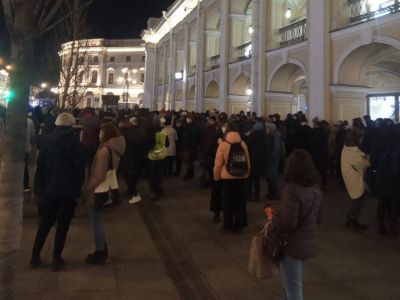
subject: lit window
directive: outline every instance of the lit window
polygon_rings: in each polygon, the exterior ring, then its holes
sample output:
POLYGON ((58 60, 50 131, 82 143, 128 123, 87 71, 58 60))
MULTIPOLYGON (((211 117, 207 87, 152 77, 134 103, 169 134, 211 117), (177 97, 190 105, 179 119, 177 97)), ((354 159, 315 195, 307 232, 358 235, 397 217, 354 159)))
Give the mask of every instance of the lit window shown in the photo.
POLYGON ((108 77, 107 83, 109 84, 113 84, 114 82, 114 73, 110 73, 109 72, 108 77))

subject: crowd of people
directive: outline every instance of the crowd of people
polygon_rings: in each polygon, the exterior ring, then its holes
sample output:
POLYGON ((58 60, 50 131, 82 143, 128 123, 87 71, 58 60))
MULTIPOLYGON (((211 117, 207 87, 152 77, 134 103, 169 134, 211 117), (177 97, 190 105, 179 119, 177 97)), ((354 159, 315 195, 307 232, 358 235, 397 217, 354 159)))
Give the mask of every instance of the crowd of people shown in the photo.
MULTIPOLYGON (((263 117, 243 112, 229 116, 223 112, 214 111, 203 113, 166 111, 154 112, 137 108, 133 110, 123 110, 112 113, 90 108, 58 114, 56 109, 32 109, 29 113, 26 154, 27 166, 33 143, 38 149, 34 192, 39 195, 40 223, 33 249, 31 266, 40 266, 40 252, 51 227, 57 222, 54 251, 54 265, 57 270, 63 265, 61 254, 76 204, 83 188, 84 198, 93 202, 91 214, 96 251, 88 255, 86 262, 90 264, 104 264, 108 251, 101 211, 110 198, 113 204, 121 203, 116 175, 126 182, 130 204, 141 202, 143 195, 139 194, 138 183, 141 178, 147 178, 153 201, 162 200, 168 191, 163 185, 163 177, 182 176, 182 180, 192 180, 198 172, 202 174, 203 186, 210 189, 210 210, 213 214, 213 222, 223 222, 222 229, 236 233, 241 232, 247 225, 246 201, 262 201, 260 182, 265 179, 268 189, 266 199, 280 203, 280 209, 272 218, 277 229, 288 235, 289 245, 287 254, 280 264, 283 285, 288 299, 298 299, 287 295, 301 295, 301 276, 305 260, 315 255, 316 227, 320 214, 321 191, 327 191, 328 176, 345 185, 351 199, 349 209, 344 221, 346 227, 359 231, 367 228, 358 221, 368 193, 378 197, 377 217, 378 233, 397 235, 400 212, 400 191, 396 188, 400 182, 400 126, 389 119, 372 120, 369 116, 354 119, 350 125, 347 121, 330 124, 326 121, 315 118, 309 123, 304 113, 288 114, 284 121, 278 114, 263 117), (286 184, 282 190, 280 183, 281 173, 286 184)), ((29 191, 29 173, 27 167, 23 190, 29 191)))

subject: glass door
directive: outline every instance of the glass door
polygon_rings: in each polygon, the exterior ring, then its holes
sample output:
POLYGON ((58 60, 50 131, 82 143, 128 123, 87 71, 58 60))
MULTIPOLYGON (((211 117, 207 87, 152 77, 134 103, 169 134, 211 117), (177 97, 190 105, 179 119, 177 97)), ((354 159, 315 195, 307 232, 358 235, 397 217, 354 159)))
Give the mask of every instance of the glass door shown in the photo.
POLYGON ((371 95, 367 96, 367 109, 368 113, 373 121, 379 118, 386 119, 391 119, 396 122, 399 122, 399 94, 383 94, 379 95, 371 95))

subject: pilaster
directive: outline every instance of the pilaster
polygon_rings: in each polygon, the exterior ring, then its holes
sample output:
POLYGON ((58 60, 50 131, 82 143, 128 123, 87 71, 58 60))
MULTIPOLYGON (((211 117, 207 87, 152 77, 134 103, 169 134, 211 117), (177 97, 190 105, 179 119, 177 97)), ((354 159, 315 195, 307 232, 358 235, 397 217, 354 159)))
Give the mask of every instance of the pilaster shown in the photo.
POLYGON ((196 76, 196 88, 195 107, 197 112, 201 112, 202 110, 203 97, 204 81, 204 75, 203 77, 204 68, 205 46, 204 48, 205 25, 205 14, 201 11, 201 7, 198 7, 197 26, 197 36, 198 34, 197 42, 198 40, 197 49, 196 76))
POLYGON ((150 109, 150 110, 154 110, 155 108, 154 106, 156 102, 155 92, 156 84, 157 86, 156 79, 156 66, 157 62, 156 47, 154 44, 147 43, 145 48, 146 54, 145 68, 146 70, 145 76, 144 91, 144 99, 143 106, 150 109))
POLYGON ((330 56, 329 39, 329 0, 308 0, 308 6, 307 24, 308 32, 309 54, 308 90, 309 92, 309 110, 308 115, 309 119, 316 117, 323 119, 330 119, 329 78, 329 60, 330 56))
POLYGON ((220 60, 219 73, 220 77, 219 82, 219 109, 222 113, 227 111, 228 87, 228 62, 230 49, 229 48, 229 0, 221 0, 221 8, 220 41, 220 60))

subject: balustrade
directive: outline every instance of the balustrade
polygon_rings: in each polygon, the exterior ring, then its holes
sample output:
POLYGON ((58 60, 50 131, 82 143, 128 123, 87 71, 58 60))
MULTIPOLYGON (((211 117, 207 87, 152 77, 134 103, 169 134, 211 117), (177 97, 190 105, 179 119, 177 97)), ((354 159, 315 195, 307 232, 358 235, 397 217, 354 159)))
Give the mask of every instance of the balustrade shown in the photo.
POLYGON ((279 32, 281 36, 281 40, 280 45, 281 47, 285 47, 291 45, 302 42, 306 40, 306 19, 301 19, 303 20, 298 21, 280 29, 279 32))
POLYGON ((380 1, 376 1, 372 2, 369 0, 347 0, 350 8, 350 20, 353 24, 353 22, 362 22, 386 15, 398 12, 400 11, 400 1, 398 0, 380 1))

